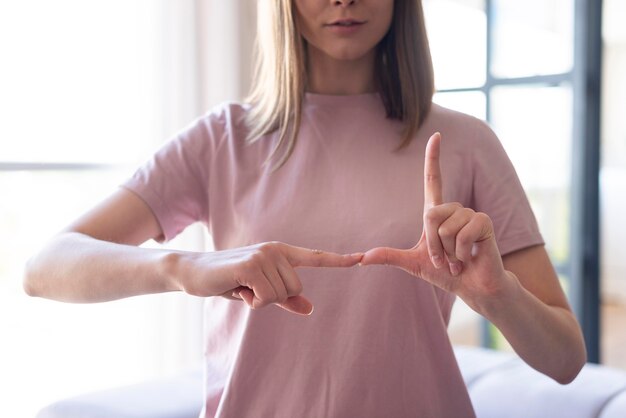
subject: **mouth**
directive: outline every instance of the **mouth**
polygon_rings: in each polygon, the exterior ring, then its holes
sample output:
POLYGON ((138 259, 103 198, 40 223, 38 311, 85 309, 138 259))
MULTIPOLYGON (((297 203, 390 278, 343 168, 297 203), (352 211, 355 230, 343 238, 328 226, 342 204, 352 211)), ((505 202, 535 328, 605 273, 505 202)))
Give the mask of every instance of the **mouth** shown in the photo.
POLYGON ((357 19, 340 19, 328 24, 326 24, 326 26, 330 26, 347 27, 359 25, 366 23, 365 21, 355 20, 357 19))

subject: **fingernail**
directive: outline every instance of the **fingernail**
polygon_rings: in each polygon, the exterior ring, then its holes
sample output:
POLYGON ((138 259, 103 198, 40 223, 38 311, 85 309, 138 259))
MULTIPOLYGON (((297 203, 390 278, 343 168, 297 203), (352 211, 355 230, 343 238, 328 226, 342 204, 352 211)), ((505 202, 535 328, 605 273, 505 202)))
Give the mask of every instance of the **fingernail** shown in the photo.
POLYGON ((449 264, 450 268, 450 271, 453 276, 457 276, 461 271, 461 267, 459 263, 451 263, 449 264))
POLYGON ((312 315, 312 314, 314 310, 314 305, 313 307, 312 305, 311 310, 308 314, 305 315, 309 316, 312 315))
POLYGON ((441 257, 437 255, 435 255, 431 257, 431 259, 433 263, 436 268, 441 268, 443 264, 442 261, 441 257))

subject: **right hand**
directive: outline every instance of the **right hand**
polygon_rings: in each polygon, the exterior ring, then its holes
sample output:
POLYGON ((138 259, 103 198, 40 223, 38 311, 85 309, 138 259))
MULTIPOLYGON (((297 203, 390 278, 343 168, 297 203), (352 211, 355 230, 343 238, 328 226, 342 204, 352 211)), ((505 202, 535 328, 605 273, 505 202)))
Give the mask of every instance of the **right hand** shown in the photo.
POLYGON ((269 304, 275 304, 288 311, 299 314, 308 315, 314 310, 310 301, 300 294, 303 288, 300 280, 295 271, 295 267, 350 267, 360 262, 363 254, 345 255, 293 246, 279 242, 267 242, 244 247, 208 253, 185 253, 180 259, 179 270, 174 276, 180 289, 192 295, 204 297, 217 296, 240 299, 253 309, 261 308, 269 304))

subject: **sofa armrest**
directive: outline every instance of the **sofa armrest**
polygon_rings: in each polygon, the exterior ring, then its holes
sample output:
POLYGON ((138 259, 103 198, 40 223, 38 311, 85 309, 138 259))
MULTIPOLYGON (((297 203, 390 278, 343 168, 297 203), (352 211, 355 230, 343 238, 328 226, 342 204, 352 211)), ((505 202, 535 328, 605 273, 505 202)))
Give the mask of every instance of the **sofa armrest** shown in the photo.
POLYGON ((622 418, 626 416, 626 391, 622 391, 611 398, 606 404, 598 418, 622 418))
POLYGON ((562 385, 529 367, 516 354, 495 352, 487 349, 470 347, 455 347, 455 353, 478 418, 503 417, 518 418, 549 417, 599 417, 610 418, 619 416, 626 417, 626 401, 617 402, 617 398, 626 396, 626 372, 602 366, 587 363, 573 383, 562 385), (619 415, 609 411, 612 415, 606 417, 602 415, 609 406, 619 415))
POLYGON ((37 418, 197 418, 202 408, 202 370, 197 370, 168 378, 160 379, 129 386, 91 393, 59 401, 44 408, 38 413, 37 418))

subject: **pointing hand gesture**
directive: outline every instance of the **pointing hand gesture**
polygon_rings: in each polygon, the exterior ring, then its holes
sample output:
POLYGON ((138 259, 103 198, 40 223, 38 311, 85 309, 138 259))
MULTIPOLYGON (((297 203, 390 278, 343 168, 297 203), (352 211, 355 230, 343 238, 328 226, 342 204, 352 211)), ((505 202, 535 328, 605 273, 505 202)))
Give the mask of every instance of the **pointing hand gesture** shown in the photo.
POLYGON ((176 287, 190 294, 203 297, 212 296, 222 296, 227 298, 243 300, 246 304, 255 309, 274 304, 290 312, 306 315, 311 313, 313 309, 312 303, 302 295, 303 286, 295 270, 298 267, 350 267, 355 265, 362 259, 362 253, 346 255, 294 246, 279 242, 266 242, 245 247, 207 253, 185 253, 178 264, 181 268, 176 276, 176 287))
POLYGON ((472 307, 474 299, 494 293, 502 286, 505 273, 501 257, 496 244, 492 222, 486 214, 476 212, 457 203, 443 203, 442 178, 439 160, 441 136, 438 132, 430 137, 426 148, 424 171, 424 211, 423 232, 418 242, 413 248, 405 250, 385 247, 374 248, 366 252, 361 262, 362 265, 383 264, 398 267, 443 289, 457 294, 472 307))

